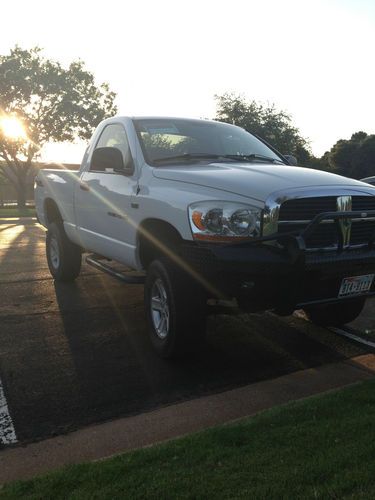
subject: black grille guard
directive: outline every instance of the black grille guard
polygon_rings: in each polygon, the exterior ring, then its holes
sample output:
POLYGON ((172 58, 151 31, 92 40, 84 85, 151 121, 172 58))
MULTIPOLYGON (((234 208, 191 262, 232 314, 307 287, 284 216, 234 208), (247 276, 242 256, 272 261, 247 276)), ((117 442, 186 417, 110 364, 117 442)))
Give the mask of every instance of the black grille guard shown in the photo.
MULTIPOLYGON (((312 234, 323 220, 335 220, 336 224, 342 219, 360 219, 364 221, 370 217, 375 217, 375 210, 365 212, 356 211, 344 212, 327 212, 319 214, 314 218, 300 234, 304 239, 305 239, 312 234)), ((344 246, 343 233, 339 229, 338 233, 339 237, 337 252, 338 250, 338 254, 344 250, 344 246)), ((371 250, 374 248, 375 240, 375 230, 374 230, 368 241, 368 249, 371 250)))
MULTIPOLYGON (((276 233, 244 242, 234 243, 224 246, 237 247, 245 247, 261 245, 265 243, 276 242, 282 245, 295 260, 299 260, 305 253, 308 249, 306 245, 306 238, 315 232, 318 228, 320 223, 326 220, 334 220, 338 225, 340 220, 345 219, 361 219, 366 222, 366 218, 375 217, 375 210, 369 211, 353 211, 347 212, 343 211, 327 212, 323 212, 314 217, 303 230, 293 231, 285 233, 276 233)), ((335 250, 337 254, 350 250, 350 246, 344 248, 344 241, 342 232, 338 230, 339 239, 337 249, 332 249, 331 253, 335 250)), ((369 251, 375 250, 375 228, 366 244, 369 251)))
MULTIPOLYGON (((306 238, 314 232, 323 221, 330 220, 338 225, 341 219, 367 219, 375 217, 375 210, 371 211, 329 212, 323 212, 314 217, 304 229, 287 233, 277 233, 251 240, 217 246, 209 245, 210 250, 220 262, 229 265, 231 275, 246 273, 256 276, 263 275, 288 277, 289 287, 282 306, 289 310, 302 307, 307 304, 333 303, 351 299, 335 297, 320 299, 301 299, 305 282, 311 279, 308 274, 314 273, 319 279, 323 276, 340 279, 349 272, 353 275, 374 273, 375 269, 375 228, 369 238, 363 244, 350 247, 344 246, 343 235, 335 248, 310 251, 306 246, 306 238), (266 244, 276 242, 280 245, 266 244)), ((363 294, 367 297, 375 295, 374 289, 363 294)))

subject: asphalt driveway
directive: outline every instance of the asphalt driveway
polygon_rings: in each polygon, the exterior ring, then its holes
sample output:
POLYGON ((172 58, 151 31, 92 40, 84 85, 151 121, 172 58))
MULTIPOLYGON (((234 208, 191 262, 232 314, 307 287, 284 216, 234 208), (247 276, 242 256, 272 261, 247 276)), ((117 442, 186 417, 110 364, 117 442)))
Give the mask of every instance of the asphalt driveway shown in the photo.
MULTIPOLYGON (((84 265, 81 275, 73 285, 54 283, 47 269, 44 244, 45 230, 32 220, 4 221, 0 226, 0 381, 18 442, 23 443, 63 433, 92 423, 140 413, 163 406, 259 381, 270 379, 305 368, 319 366, 369 352, 366 348, 295 317, 280 319, 271 314, 244 315, 239 317, 219 316, 209 318, 207 341, 199 354, 190 360, 177 363, 162 361, 154 355, 147 338, 143 306, 143 287, 139 285, 124 285, 84 265)), ((365 311, 364 325, 375 323, 374 300, 365 311)))

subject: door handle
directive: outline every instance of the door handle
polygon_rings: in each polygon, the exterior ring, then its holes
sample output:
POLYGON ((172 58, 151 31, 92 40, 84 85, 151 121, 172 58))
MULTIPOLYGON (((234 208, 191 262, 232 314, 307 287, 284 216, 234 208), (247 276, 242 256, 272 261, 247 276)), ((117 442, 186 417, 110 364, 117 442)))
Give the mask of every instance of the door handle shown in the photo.
POLYGON ((90 191, 90 188, 86 183, 80 182, 79 186, 81 190, 86 191, 90 191))

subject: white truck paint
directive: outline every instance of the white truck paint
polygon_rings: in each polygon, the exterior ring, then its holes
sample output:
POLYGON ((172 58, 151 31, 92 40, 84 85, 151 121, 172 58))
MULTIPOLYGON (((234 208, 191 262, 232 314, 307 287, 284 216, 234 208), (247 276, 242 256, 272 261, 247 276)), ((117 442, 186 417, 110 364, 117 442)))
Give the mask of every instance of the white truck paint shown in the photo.
MULTIPOLYGON (((158 163, 147 158, 148 153, 166 145, 156 143, 160 137, 174 146, 176 138, 186 140, 179 128, 189 130, 195 127, 221 127, 225 125, 214 122, 176 119, 115 117, 102 122, 93 135, 78 172, 63 170, 41 170, 36 179, 35 199, 38 217, 41 223, 48 228, 55 219, 57 214, 68 240, 82 249, 121 263, 138 271, 146 270, 150 262, 142 262, 140 243, 142 236, 140 229, 145 222, 156 220, 175 230, 183 243, 195 248, 201 245, 205 252, 211 242, 216 259, 221 259, 221 244, 242 242, 240 231, 254 217, 259 219, 252 235, 246 233, 246 242, 277 233, 281 206, 286 200, 327 198, 331 197, 350 202, 346 209, 350 212, 353 198, 372 202, 365 206, 375 210, 375 189, 367 184, 325 172, 287 165, 283 157, 249 135, 258 155, 269 153, 270 161, 247 154, 248 158, 224 158, 223 152, 212 158, 182 158, 158 163), (94 153, 110 130, 124 132, 129 148, 122 153, 132 167, 131 171, 115 171, 110 167, 100 171, 91 168, 94 153), (230 217, 236 217, 234 234, 224 228, 220 239, 206 227, 201 230, 192 223, 190 205, 201 207, 209 206, 216 207, 214 203, 233 208, 230 217), (251 213, 238 211, 233 215, 236 206, 248 206, 251 213), (151 138, 154 142, 148 151, 145 141, 151 138), (208 241, 198 241, 198 236, 208 241), (245 217, 245 222, 237 218, 245 217)), ((217 129, 228 142, 247 140, 237 127, 227 125, 217 129)), ((314 252, 322 255, 329 251, 333 263, 341 258, 333 242, 328 249, 313 248, 314 252)), ((271 246, 280 252, 283 245, 276 239, 272 242, 260 242, 258 249, 268 252, 271 246)), ((372 218, 366 213, 362 213, 361 224, 371 224, 372 218)), ((187 154, 192 154, 188 146, 200 138, 187 136, 187 154)), ((361 247, 367 260, 374 257, 366 254, 365 247, 368 243, 366 235, 361 247)), ((206 225, 213 212, 204 212, 202 219, 206 225)), ((370 263, 363 275, 375 270, 375 266, 370 263)), ((343 251, 349 256, 351 249, 348 241, 343 251)), ((326 220, 321 223, 341 224, 341 221, 326 220)), ((360 221, 357 217, 349 220, 349 224, 360 221)), ((107 155, 111 140, 105 144, 107 155)), ((221 217, 229 209, 222 208, 221 217)), ((347 276, 345 269, 339 278, 347 276)), ((203 153, 211 153, 207 146, 203 153)), ((234 259, 226 256, 223 261, 234 259)), ((257 259, 252 265, 257 266, 257 259)))

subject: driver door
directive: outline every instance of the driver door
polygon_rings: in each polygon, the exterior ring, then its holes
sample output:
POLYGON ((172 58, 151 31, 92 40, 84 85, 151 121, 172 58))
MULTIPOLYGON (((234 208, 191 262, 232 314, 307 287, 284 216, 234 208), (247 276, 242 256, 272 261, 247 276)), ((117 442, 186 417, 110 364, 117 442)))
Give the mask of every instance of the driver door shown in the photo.
MULTIPOLYGON (((129 265, 133 262, 135 245, 131 242, 135 240, 135 230, 131 220, 130 200, 135 192, 137 184, 136 173, 133 167, 133 173, 129 173, 129 169, 123 172, 119 172, 107 167, 104 171, 96 171, 91 168, 91 161, 88 167, 81 176, 79 184, 76 189, 75 204, 78 230, 84 248, 101 255, 129 265)), ((125 129, 121 123, 108 124, 103 130, 94 148, 109 147, 116 147, 122 152, 124 166, 134 165, 125 129)))

